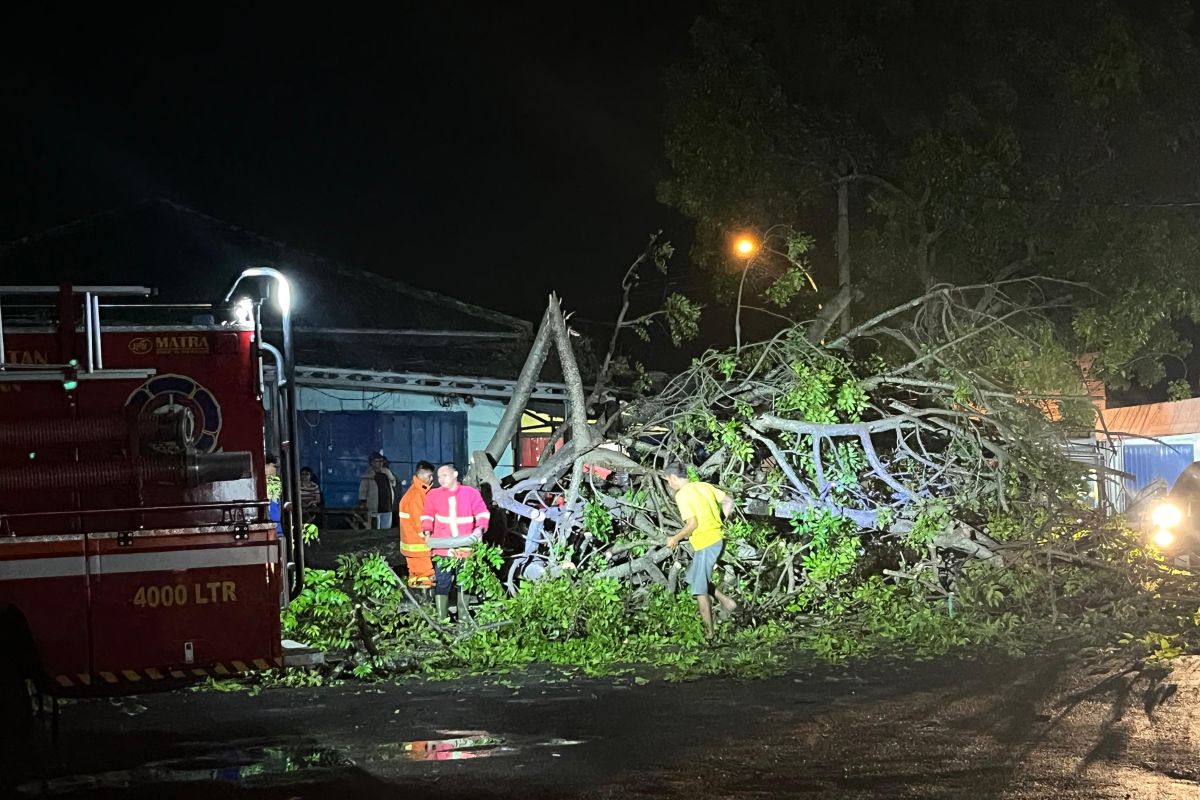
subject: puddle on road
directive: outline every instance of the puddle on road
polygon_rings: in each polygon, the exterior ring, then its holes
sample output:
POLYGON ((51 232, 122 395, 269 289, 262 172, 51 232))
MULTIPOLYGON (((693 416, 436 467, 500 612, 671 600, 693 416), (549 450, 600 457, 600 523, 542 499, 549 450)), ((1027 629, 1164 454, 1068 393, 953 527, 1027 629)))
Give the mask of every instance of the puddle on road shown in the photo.
MULTIPOLYGON (((415 761, 429 761, 456 760, 489 757, 515 752, 517 748, 506 746, 504 738, 484 733, 471 733, 442 739, 428 740, 417 740, 398 743, 394 745, 395 749, 403 754, 406 760, 415 761)), ((383 745, 378 749, 385 752, 389 746, 383 745)))
MULTIPOLYGON (((87 790, 121 789, 160 784, 202 782, 217 782, 241 785, 265 785, 305 780, 321 774, 353 768, 369 769, 372 764, 403 762, 431 762, 485 758, 510 755, 531 749, 554 749, 584 744, 579 740, 503 737, 483 731, 436 731, 441 738, 381 743, 353 753, 350 748, 324 748, 309 746, 247 746, 231 748, 226 744, 192 756, 151 762, 129 769, 30 781, 16 787, 23 796, 59 796, 87 790)), ((212 747, 211 743, 197 743, 190 746, 198 750, 212 747)))
POLYGON ((195 756, 149 762, 131 769, 70 776, 27 782, 17 787, 19 793, 28 796, 50 796, 97 789, 122 789, 163 783, 196 782, 220 782, 242 784, 260 781, 269 782, 272 778, 322 770, 335 770, 354 766, 355 762, 334 748, 259 746, 219 750, 195 756))
POLYGON ((475 759, 510 755, 538 748, 557 748, 584 744, 581 740, 552 739, 536 740, 529 737, 502 737, 483 731, 438 731, 444 738, 381 744, 373 749, 371 761, 401 760, 414 762, 475 759))

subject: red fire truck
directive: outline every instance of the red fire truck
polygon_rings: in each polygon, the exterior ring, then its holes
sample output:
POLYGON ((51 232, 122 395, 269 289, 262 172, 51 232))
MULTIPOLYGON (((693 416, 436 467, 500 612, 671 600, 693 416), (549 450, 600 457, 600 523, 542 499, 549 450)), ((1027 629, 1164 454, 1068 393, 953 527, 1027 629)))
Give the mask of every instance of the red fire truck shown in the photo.
POLYGON ((19 721, 29 714, 29 684, 48 695, 99 694, 144 690, 281 665, 279 608, 303 585, 304 558, 299 503, 289 286, 283 275, 267 267, 244 271, 222 304, 181 307, 155 303, 152 290, 134 286, 0 287, 0 712, 19 721), (280 525, 272 520, 267 492, 265 438, 279 445, 282 488, 280 525), (263 340, 261 315, 280 312, 283 352, 263 340), (255 297, 237 296, 238 290, 255 289, 255 297))

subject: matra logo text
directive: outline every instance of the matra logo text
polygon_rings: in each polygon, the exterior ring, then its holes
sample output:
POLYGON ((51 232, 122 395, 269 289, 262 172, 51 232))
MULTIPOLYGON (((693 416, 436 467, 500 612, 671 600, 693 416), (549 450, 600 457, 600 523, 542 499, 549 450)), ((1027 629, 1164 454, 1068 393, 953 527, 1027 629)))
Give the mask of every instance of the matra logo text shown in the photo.
POLYGON ((207 355, 210 351, 209 337, 200 335, 163 335, 151 337, 140 337, 132 339, 129 344, 130 352, 136 355, 147 355, 153 353, 163 355, 207 355))

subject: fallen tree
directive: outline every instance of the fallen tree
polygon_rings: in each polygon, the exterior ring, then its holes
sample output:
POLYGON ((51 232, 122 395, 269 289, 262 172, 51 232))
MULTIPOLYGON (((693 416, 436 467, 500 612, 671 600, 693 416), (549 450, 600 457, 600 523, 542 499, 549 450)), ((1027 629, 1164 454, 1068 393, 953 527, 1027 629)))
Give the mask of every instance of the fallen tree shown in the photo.
POLYGON ((601 672, 632 662, 649 662, 677 670, 757 673, 778 667, 796 644, 837 660, 895 648, 930 654, 970 644, 1018 649, 1092 629, 1098 641, 1112 641, 1119 625, 1149 653, 1169 652, 1196 637, 1191 621, 1200 603, 1189 573, 1170 566, 1105 507, 1093 508, 1083 495, 1089 467, 1069 460, 1067 444, 1092 435, 1094 412, 1076 361, 1054 333, 1055 319, 1080 287, 1055 281, 1024 280, 968 287, 941 286, 832 337, 836 309, 811 322, 789 324, 765 341, 706 353, 654 392, 629 398, 604 417, 598 400, 615 392, 606 367, 588 392, 571 347, 572 333, 557 298, 552 296, 508 409, 489 446, 473 455, 470 473, 524 540, 523 551, 504 562, 496 547, 477 547, 458 577, 466 590, 484 599, 471 618, 448 628, 430 619, 379 559, 347 560, 289 611, 288 630, 341 653, 340 674, 379 675, 401 670, 488 669, 541 661, 601 672), (717 579, 740 600, 745 613, 726 656, 714 661, 689 648, 703 637, 691 599, 678 591, 689 555, 664 544, 681 523, 657 472, 668 461, 681 461, 738 499, 717 579), (553 352, 569 390, 560 446, 549 449, 539 464, 500 479, 495 471, 540 373, 553 352))
MULTIPOLYGON (((487 449, 473 454, 472 477, 490 487, 493 502, 521 520, 527 543, 523 568, 537 576, 558 570, 558 562, 597 559, 613 562, 603 574, 673 586, 665 548, 629 547, 628 536, 658 543, 678 520, 654 472, 667 460, 694 465, 697 476, 733 491, 747 519, 767 517, 797 522, 827 517, 847 521, 856 536, 874 543, 894 542, 917 555, 902 567, 906 575, 933 569, 941 583, 951 579, 961 559, 940 557, 943 551, 1000 565, 1008 557, 989 530, 998 521, 1028 525, 1040 510, 1066 498, 1073 501, 1084 471, 1066 458, 1066 442, 1092 428, 1091 409, 1077 365, 1067 351, 1053 342, 1047 316, 1068 303, 1071 285, 1027 280, 972 287, 940 286, 825 343, 833 315, 785 328, 769 340, 726 351, 710 351, 656 393, 631 402, 611 417, 589 426, 589 404, 604 387, 595 386, 589 399, 575 361, 563 312, 553 296, 509 408, 523 408, 551 348, 557 354, 569 392, 563 445, 537 466, 500 481, 492 468, 515 433, 516 415, 505 417, 487 449), (619 480, 598 481, 596 468, 616 471, 619 480)), ((791 574, 782 584, 794 590, 801 575, 791 574)))

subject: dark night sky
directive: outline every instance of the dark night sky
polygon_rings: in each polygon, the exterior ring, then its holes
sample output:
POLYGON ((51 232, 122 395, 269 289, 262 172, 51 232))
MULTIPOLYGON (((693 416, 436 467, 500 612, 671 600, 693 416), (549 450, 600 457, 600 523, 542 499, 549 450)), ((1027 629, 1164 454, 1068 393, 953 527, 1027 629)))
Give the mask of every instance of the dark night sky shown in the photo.
POLYGON ((163 196, 239 225, 346 262, 526 317, 537 317, 549 289, 561 290, 569 306, 606 318, 616 310, 618 276, 651 231, 661 227, 676 241, 687 240, 689 225, 654 200, 654 186, 665 170, 661 141, 662 71, 686 49, 687 31, 702 3, 611 5, 602 12, 568 11, 569 3, 481 13, 455 5, 415 7, 388 19, 362 15, 275 18, 146 16, 116 26, 110 18, 13 21, 3 36, 3 142, 1 242, 146 196, 163 196))

